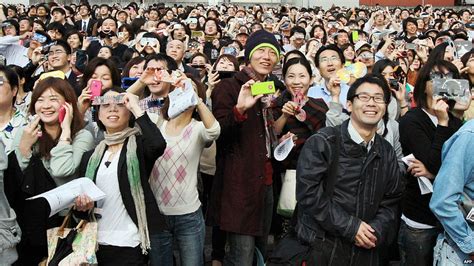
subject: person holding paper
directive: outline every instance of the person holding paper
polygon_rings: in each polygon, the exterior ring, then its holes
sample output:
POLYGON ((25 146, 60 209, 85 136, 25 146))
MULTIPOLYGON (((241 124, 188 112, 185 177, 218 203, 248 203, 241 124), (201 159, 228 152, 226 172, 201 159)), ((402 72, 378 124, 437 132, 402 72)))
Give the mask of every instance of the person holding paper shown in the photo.
POLYGON ((13 146, 14 150, 9 157, 9 166, 5 181, 6 193, 9 201, 18 216, 18 220, 23 232, 22 240, 17 248, 19 255, 18 265, 37 265, 47 254, 46 230, 60 225, 63 220, 59 215, 50 216, 50 207, 44 199, 29 200, 25 199, 45 192, 70 181, 78 177, 77 172, 82 155, 93 147, 93 137, 84 127, 84 120, 77 107, 77 98, 73 89, 66 80, 50 77, 38 82, 33 92, 29 112, 34 115, 29 124, 22 128, 15 137, 13 146))
POLYGON ((398 241, 400 249, 401 265, 433 265, 433 248, 440 230, 437 219, 429 209, 429 202, 432 194, 421 194, 417 178, 423 176, 433 181, 441 165, 441 148, 444 142, 456 132, 462 124, 461 120, 452 114, 453 107, 452 102, 442 100, 440 96, 433 95, 433 78, 459 78, 459 73, 455 65, 445 60, 433 61, 428 60, 418 74, 418 79, 415 85, 414 96, 417 106, 405 114, 400 120, 399 124, 400 140, 404 156, 413 154, 415 158, 407 169, 406 182, 406 189, 402 198, 402 215, 398 241))
MULTIPOLYGON (((152 250, 150 256, 152 265, 173 265, 173 244, 176 239, 180 255, 181 265, 204 265, 204 260, 203 256, 205 236, 205 225, 198 190, 198 168, 201 154, 204 148, 210 146, 218 137, 220 133, 220 128, 219 124, 204 102, 205 96, 205 86, 194 78, 187 78, 183 75, 184 79, 180 82, 190 82, 191 86, 183 89, 188 90, 194 90, 198 99, 198 104, 189 108, 178 116, 170 119, 168 115, 168 107, 172 104, 172 98, 168 98, 162 111, 166 121, 159 127, 167 143, 167 147, 163 155, 156 161, 149 180, 153 192, 160 209, 165 216, 167 222, 168 230, 153 236, 152 241, 152 250), (199 117, 198 121, 193 117, 199 117)), ((173 100, 180 100, 178 97, 173 100)))
MULTIPOLYGON (((105 133, 105 137, 94 150, 90 151, 83 156, 80 167, 80 174, 93 180, 99 188, 106 194, 106 198, 97 202, 97 207, 101 209, 101 217, 98 221, 98 241, 99 247, 96 253, 99 265, 147 265, 147 255, 152 245, 149 241, 153 235, 163 231, 166 227, 165 220, 159 209, 148 181, 153 165, 157 158, 163 154, 166 146, 166 142, 160 131, 150 119, 145 111, 140 108, 138 96, 126 92, 121 87, 103 90, 101 104, 97 105, 96 120, 98 125, 105 133)), ((80 195, 75 202, 77 211, 86 211, 94 208, 94 203, 87 195, 80 195)))

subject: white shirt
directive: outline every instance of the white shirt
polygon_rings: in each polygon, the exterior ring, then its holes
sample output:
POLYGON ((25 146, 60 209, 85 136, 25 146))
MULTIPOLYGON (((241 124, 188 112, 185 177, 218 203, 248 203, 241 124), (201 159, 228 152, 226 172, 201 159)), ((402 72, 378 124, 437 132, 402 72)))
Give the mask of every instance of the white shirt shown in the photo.
POLYGON ((108 168, 105 164, 110 156, 112 152, 106 151, 98 169, 96 180, 96 185, 106 194, 106 198, 97 203, 97 207, 102 209, 102 217, 98 221, 98 243, 104 245, 110 245, 122 247, 137 247, 140 243, 140 238, 137 227, 127 212, 124 205, 119 187, 118 176, 118 164, 120 152, 119 150, 113 157, 108 168))
POLYGON ((367 144, 365 141, 360 135, 355 128, 354 128, 351 120, 349 120, 348 127, 348 132, 350 136, 351 139, 358 144, 366 146, 368 152, 369 151, 373 145, 375 137, 375 133, 371 140, 367 144))

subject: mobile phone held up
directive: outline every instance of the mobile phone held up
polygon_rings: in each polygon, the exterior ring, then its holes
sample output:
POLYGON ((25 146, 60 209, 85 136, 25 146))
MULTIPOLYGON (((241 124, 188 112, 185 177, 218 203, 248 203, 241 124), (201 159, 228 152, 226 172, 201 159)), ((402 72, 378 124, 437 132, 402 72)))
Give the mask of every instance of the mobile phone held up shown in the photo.
POLYGON ((102 88, 102 84, 100 80, 92 80, 90 88, 91 90, 91 94, 93 100, 96 97, 101 95, 102 88))
POLYGON ((253 96, 259 95, 274 94, 275 92, 275 86, 274 81, 268 81, 266 82, 260 82, 254 83, 251 87, 251 92, 253 96))
POLYGON ((61 106, 60 110, 59 108, 59 117, 58 117, 60 125, 63 122, 66 114, 66 108, 64 106, 61 106))

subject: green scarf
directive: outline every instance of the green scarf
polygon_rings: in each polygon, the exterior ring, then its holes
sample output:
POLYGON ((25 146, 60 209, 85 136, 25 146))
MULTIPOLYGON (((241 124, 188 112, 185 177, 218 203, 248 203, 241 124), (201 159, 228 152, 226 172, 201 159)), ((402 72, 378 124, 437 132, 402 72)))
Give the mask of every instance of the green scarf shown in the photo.
POLYGON ((105 139, 98 144, 88 162, 86 173, 86 177, 87 177, 93 180, 97 169, 100 165, 101 159, 108 145, 114 145, 122 143, 128 138, 126 158, 127 171, 128 179, 130 184, 131 192, 137 215, 138 227, 141 243, 142 253, 147 255, 147 250, 150 249, 150 241, 146 213, 145 202, 143 190, 141 183, 140 174, 139 163, 136 151, 137 147, 136 142, 136 134, 140 133, 139 128, 129 128, 129 127, 119 132, 111 134, 104 133, 105 139))

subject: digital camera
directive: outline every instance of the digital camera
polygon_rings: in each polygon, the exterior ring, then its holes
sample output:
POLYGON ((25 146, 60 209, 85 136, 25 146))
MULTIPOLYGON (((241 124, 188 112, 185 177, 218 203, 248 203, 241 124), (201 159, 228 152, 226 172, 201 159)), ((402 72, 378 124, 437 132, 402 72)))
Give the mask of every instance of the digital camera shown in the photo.
POLYGON ((449 100, 453 100, 459 103, 464 104, 468 104, 471 97, 470 89, 468 80, 464 79, 450 79, 435 78, 433 81, 433 96, 440 96, 445 99, 449 100))

